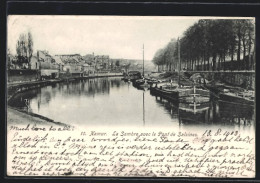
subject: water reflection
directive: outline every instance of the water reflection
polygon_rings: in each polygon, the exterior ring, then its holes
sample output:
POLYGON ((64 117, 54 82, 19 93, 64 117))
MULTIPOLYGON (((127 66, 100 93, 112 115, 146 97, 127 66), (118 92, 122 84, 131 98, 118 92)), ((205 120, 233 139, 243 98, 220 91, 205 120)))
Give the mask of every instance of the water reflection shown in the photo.
POLYGON ((168 113, 171 118, 178 118, 179 123, 184 125, 191 124, 201 123, 205 124, 211 124, 234 125, 252 125, 254 118, 254 108, 251 106, 246 106, 235 104, 230 103, 222 101, 218 101, 217 99, 212 96, 210 102, 199 104, 194 103, 194 104, 177 103, 174 101, 170 101, 159 96, 155 96, 155 99, 159 106, 164 108, 168 113))
POLYGON ((168 126, 175 127, 193 125, 229 125, 237 125, 250 126, 253 122, 254 108, 249 106, 245 107, 223 102, 211 97, 210 102, 202 104, 183 104, 167 100, 159 96, 152 96, 149 91, 138 90, 131 85, 131 83, 122 81, 120 78, 97 78, 92 79, 62 83, 58 83, 38 89, 28 91, 24 93, 15 95, 9 102, 10 106, 16 107, 24 109, 28 108, 33 112, 61 122, 79 125, 100 125, 104 126, 108 125, 127 126, 168 126), (25 99, 29 101, 29 107, 26 106, 25 99))
POLYGON ((113 87, 115 86, 119 87, 119 83, 114 81, 111 81, 111 82, 107 79, 90 79, 88 80, 75 81, 64 83, 59 83, 59 92, 62 93, 63 96, 79 96, 84 95, 91 96, 103 94, 109 94, 110 92, 110 83, 112 88, 113 87))

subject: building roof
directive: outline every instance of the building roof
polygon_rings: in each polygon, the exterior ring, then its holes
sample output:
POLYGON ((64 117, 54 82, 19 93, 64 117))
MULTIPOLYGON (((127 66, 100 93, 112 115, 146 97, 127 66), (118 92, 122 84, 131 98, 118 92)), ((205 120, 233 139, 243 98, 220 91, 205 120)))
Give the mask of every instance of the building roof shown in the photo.
POLYGON ((72 57, 75 56, 80 56, 80 54, 63 54, 59 55, 54 55, 57 56, 63 56, 61 57, 66 56, 72 57))
POLYGON ((55 56, 53 57, 56 63, 59 64, 64 64, 60 57, 59 56, 55 56))
POLYGON ((90 54, 88 54, 82 57, 82 59, 86 62, 90 62, 94 60, 94 56, 90 54))
POLYGON ((53 56, 49 55, 47 51, 40 51, 42 50, 38 51, 39 53, 39 58, 51 57, 53 56))
POLYGON ((99 58, 109 58, 109 55, 97 55, 94 57, 99 58))

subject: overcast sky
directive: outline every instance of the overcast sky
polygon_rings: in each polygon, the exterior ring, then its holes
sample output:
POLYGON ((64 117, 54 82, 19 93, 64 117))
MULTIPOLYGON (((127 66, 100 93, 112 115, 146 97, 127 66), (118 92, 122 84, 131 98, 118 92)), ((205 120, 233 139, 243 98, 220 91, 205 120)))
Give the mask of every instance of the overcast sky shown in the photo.
POLYGON ((48 50, 51 55, 60 54, 72 54, 77 53, 84 55, 95 52, 96 55, 108 55, 112 58, 142 59, 142 46, 144 43, 145 49, 145 60, 151 60, 157 50, 163 47, 173 38, 179 38, 187 28, 197 22, 199 18, 197 17, 165 17, 145 16, 141 17, 135 16, 29 16, 13 15, 8 17, 8 47, 12 54, 16 54, 15 46, 20 34, 31 31, 33 37, 34 47, 34 53, 38 50, 48 50))

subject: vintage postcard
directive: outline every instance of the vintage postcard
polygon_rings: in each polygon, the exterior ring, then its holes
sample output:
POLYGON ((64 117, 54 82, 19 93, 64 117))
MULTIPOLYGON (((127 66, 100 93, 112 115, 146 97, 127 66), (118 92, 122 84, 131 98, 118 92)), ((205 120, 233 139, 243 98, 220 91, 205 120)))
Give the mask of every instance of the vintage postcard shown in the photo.
POLYGON ((223 178, 255 178, 255 23, 255 17, 189 17, 167 16, 121 16, 9 15, 7 21, 7 126, 7 176, 28 176, 129 177, 200 177, 223 178))

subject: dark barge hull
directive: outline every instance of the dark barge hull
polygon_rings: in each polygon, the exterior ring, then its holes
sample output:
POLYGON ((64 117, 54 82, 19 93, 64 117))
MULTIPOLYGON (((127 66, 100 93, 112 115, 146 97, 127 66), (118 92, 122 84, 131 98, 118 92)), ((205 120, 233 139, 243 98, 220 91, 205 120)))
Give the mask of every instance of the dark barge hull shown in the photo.
POLYGON ((132 82, 134 87, 138 87, 146 82, 144 81, 140 82, 139 80, 138 82, 138 78, 137 80, 133 80, 132 82))
POLYGON ((153 87, 151 87, 150 90, 151 94, 158 95, 168 99, 178 101, 179 97, 179 92, 171 91, 167 91, 159 88, 153 87))
POLYGON ((252 100, 250 100, 237 96, 233 96, 222 93, 220 93, 219 96, 219 100, 223 101, 224 102, 232 103, 236 104, 247 105, 254 106, 255 104, 256 103, 252 100))

